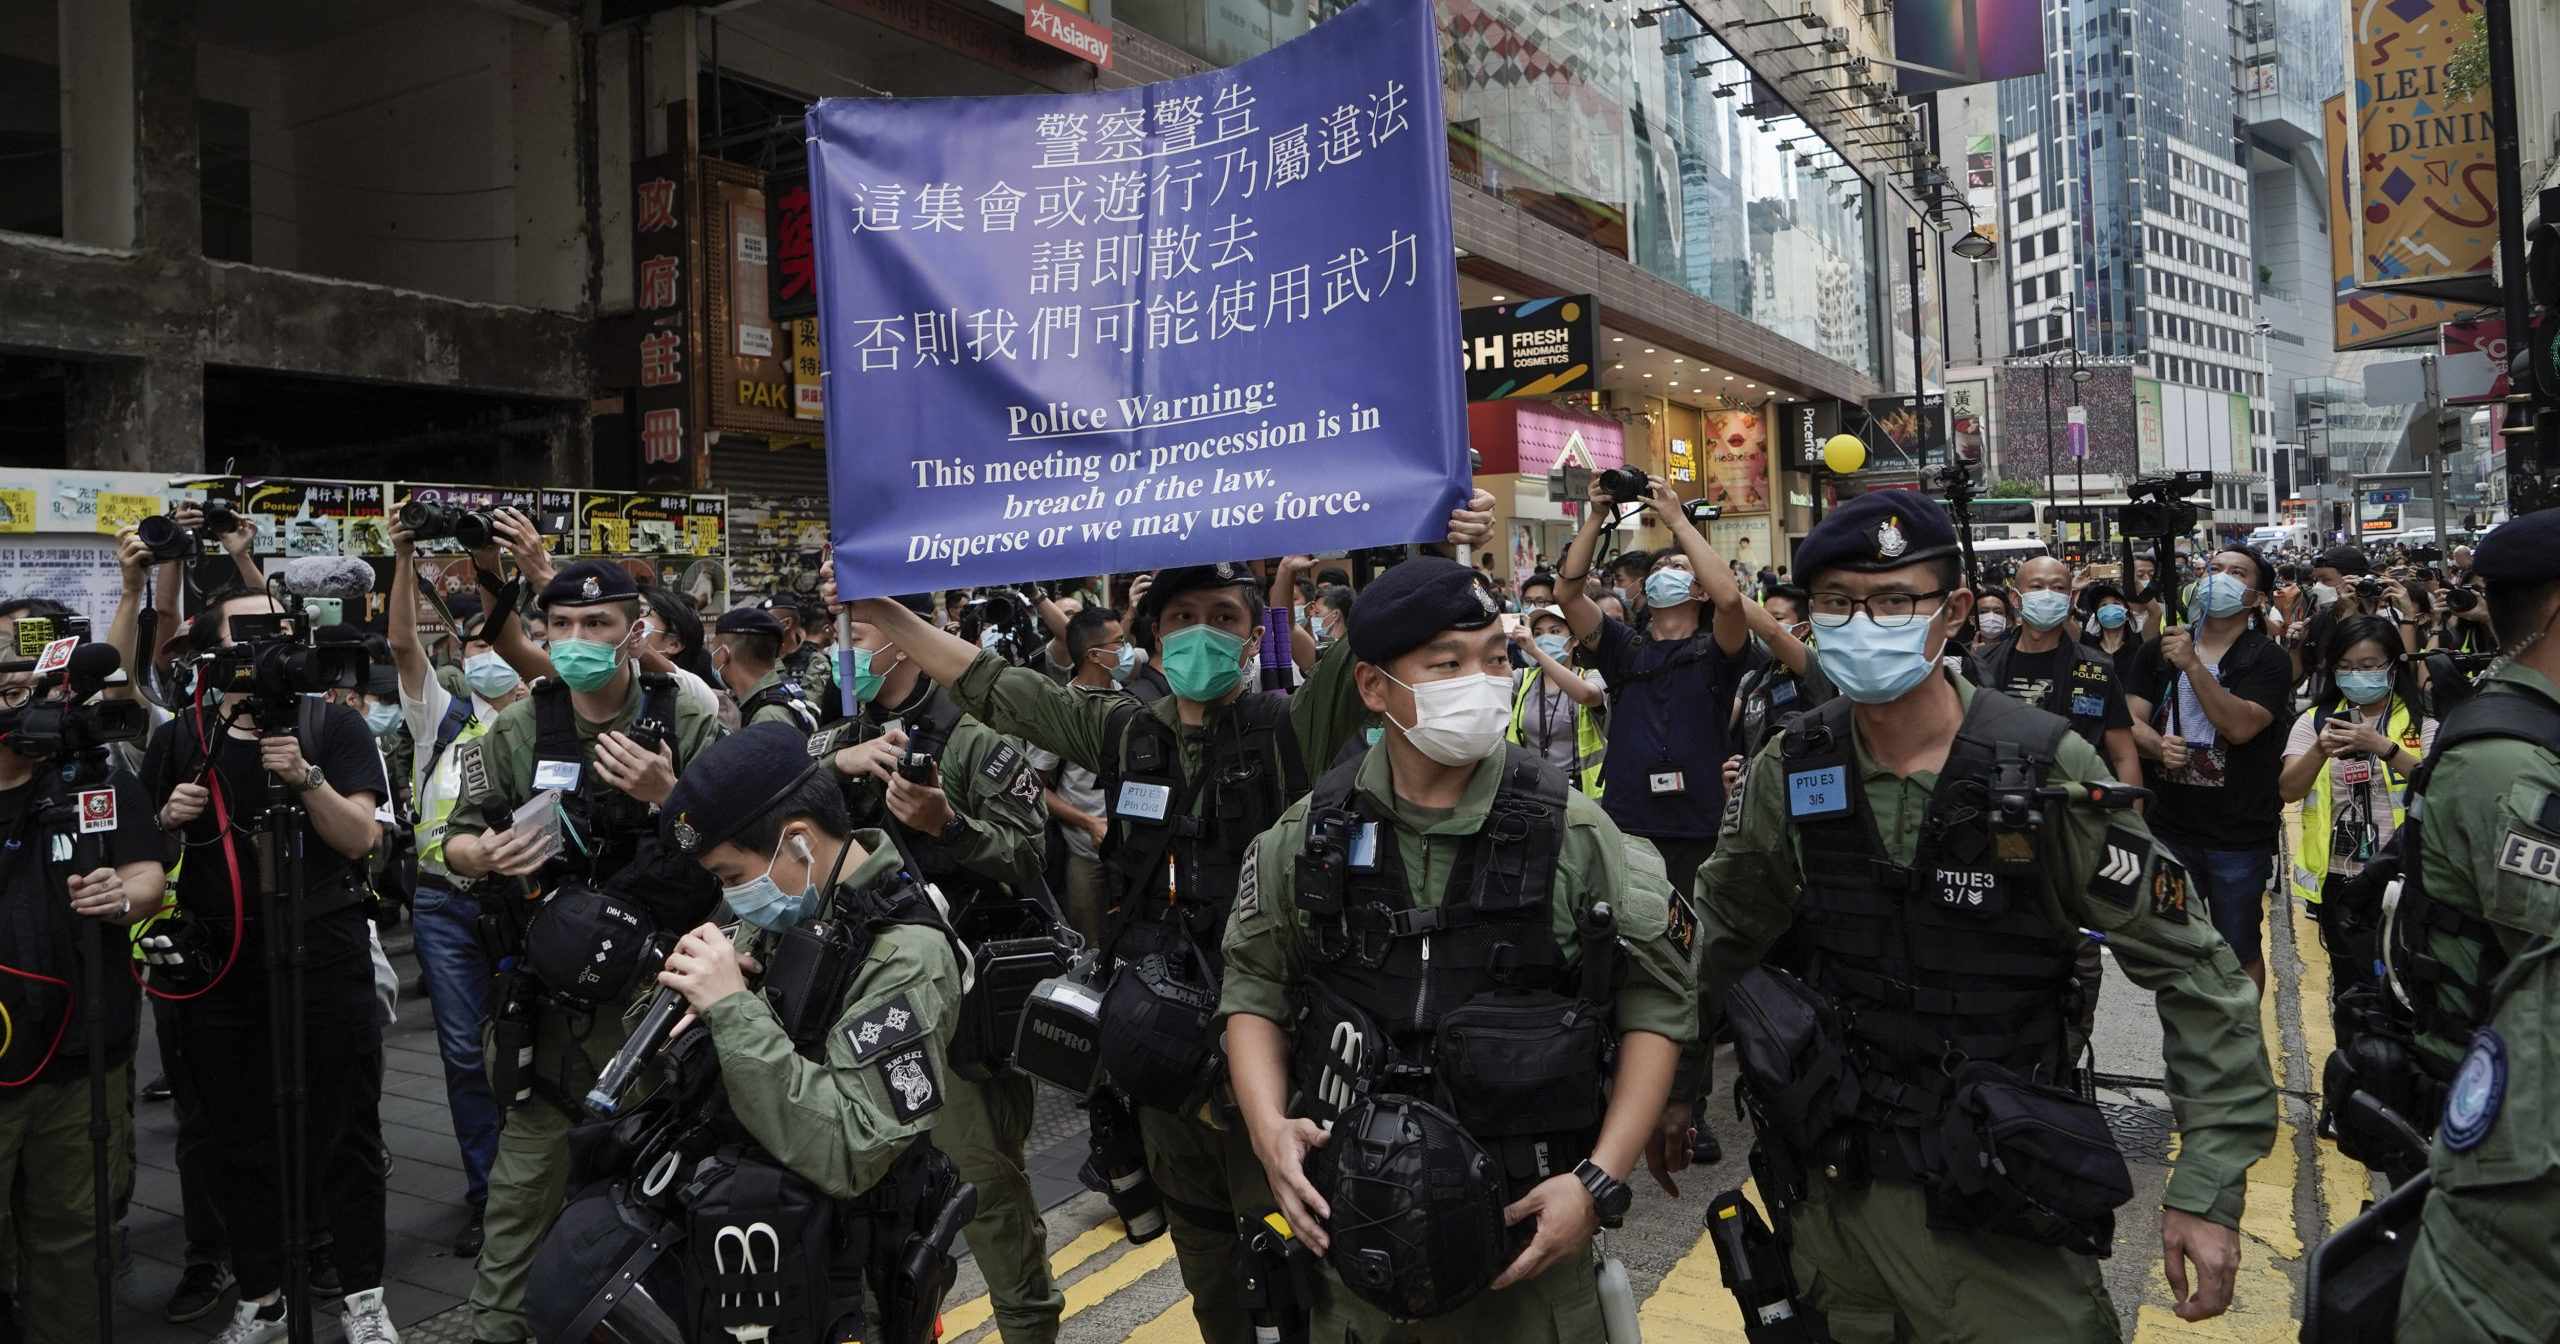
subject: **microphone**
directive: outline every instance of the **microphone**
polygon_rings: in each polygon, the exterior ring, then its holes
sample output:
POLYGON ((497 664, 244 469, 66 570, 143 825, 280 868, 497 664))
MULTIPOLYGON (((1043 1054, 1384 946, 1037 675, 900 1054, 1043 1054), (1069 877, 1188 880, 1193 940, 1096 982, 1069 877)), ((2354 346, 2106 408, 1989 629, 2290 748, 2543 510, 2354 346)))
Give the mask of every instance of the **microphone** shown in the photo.
POLYGON ((376 576, 372 567, 362 560, 345 556, 304 556, 287 561, 273 580, 288 592, 305 597, 350 599, 363 597, 375 588, 376 576))
POLYGON ((110 644, 93 642, 77 646, 70 655, 65 671, 74 700, 84 699, 102 689, 121 675, 121 656, 117 648, 110 644))

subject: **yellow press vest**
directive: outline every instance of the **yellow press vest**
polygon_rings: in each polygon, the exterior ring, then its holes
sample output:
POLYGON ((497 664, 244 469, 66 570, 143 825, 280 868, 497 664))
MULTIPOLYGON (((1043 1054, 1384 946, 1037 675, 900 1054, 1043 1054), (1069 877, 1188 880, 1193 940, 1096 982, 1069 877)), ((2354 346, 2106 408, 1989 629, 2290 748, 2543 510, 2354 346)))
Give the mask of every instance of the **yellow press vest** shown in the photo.
MULTIPOLYGON (((1566 695, 1566 702, 1572 708, 1575 739, 1575 763, 1572 773, 1577 788, 1587 797, 1597 801, 1601 796, 1600 778, 1605 736, 1590 708, 1566 695)), ((1510 742, 1531 747, 1526 733, 1525 712, 1531 695, 1543 677, 1543 668, 1531 667, 1516 687, 1508 736, 1510 742)))
MULTIPOLYGON (((421 870, 441 876, 450 876, 442 856, 451 813, 460 800, 464 787, 461 768, 462 747, 487 734, 491 723, 475 713, 460 728, 453 739, 435 759, 434 770, 419 789, 415 801, 417 816, 415 824, 416 850, 421 870)), ((433 751, 433 741, 421 745, 421 750, 433 751)))
MULTIPOLYGON (((2301 804, 2301 842, 2291 878, 2296 896, 2316 904, 2330 864, 2333 819, 2336 815, 2332 761, 2316 773, 2311 789, 2301 804)), ((2384 735, 2402 744, 2414 758, 2421 750, 2421 721, 2401 698, 2394 694, 2384 735)), ((2387 792, 2395 832, 2404 820, 2409 777, 2380 761, 2374 762, 2387 792)), ((2342 702, 2331 710, 2335 712, 2351 707, 2342 702)))

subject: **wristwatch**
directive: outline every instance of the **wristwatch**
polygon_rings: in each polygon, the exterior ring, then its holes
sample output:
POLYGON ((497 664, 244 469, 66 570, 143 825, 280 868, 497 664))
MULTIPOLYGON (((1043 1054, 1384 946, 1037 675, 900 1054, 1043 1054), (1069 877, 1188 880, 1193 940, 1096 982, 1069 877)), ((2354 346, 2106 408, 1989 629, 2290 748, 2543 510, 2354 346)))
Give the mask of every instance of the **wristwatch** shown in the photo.
POLYGON ((321 768, 316 764, 309 764, 307 768, 306 779, 292 790, 296 795, 308 793, 323 787, 326 782, 321 768))
POLYGON ((967 820, 955 812, 952 816, 937 832, 937 841, 946 845, 957 841, 967 829, 967 820))
POLYGON ((1632 1202, 1632 1189, 1624 1182, 1613 1177, 1589 1159, 1585 1159, 1573 1169, 1573 1174, 1592 1196, 1602 1228, 1616 1229, 1621 1227, 1632 1202))

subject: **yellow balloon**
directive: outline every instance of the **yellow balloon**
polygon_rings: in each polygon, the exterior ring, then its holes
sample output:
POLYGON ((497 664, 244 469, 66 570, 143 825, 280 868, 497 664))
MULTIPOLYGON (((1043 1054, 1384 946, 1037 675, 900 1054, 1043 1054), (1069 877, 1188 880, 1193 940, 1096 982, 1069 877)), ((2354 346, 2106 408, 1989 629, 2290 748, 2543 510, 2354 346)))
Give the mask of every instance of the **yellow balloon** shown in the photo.
POLYGON ((1867 454, 1863 442, 1855 436, 1843 433, 1834 436, 1825 442, 1822 448, 1822 455, 1825 466, 1836 474, 1853 474, 1864 465, 1867 454))

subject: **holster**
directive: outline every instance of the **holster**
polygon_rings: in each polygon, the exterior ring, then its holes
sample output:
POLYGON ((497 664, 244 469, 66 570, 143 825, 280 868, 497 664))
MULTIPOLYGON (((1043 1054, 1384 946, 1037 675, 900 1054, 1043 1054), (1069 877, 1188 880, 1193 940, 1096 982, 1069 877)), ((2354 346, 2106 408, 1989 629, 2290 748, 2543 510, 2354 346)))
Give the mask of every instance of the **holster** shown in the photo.
POLYGON ((2422 1212, 2431 1191, 2431 1177, 2424 1173, 2398 1187, 2315 1249, 2311 1257, 2304 1323, 2299 1337, 2304 1344, 2387 1344, 2395 1338, 2400 1299, 2422 1212))
POLYGON ((1797 1166, 1825 1144, 1855 1114, 1864 1095, 1861 1083, 1845 1052, 1846 1027, 1836 1006, 1810 985, 1783 970, 1762 965, 1751 970, 1725 994, 1726 1015, 1733 1034, 1735 1058, 1763 1142, 1783 1166, 1797 1166))

